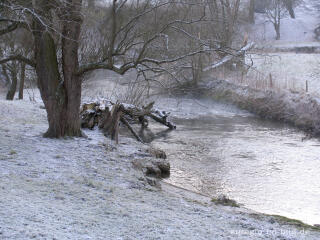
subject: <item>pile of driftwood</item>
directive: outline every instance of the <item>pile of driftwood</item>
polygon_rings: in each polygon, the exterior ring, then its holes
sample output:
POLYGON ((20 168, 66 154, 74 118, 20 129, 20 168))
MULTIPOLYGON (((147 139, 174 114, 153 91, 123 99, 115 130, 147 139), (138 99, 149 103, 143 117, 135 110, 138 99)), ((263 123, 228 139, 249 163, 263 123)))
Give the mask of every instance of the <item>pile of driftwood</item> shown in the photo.
POLYGON ((166 126, 172 130, 176 128, 168 119, 169 113, 167 112, 154 109, 154 102, 152 102, 146 106, 140 107, 131 104, 119 103, 114 103, 108 100, 104 99, 97 101, 83 104, 80 110, 81 122, 81 128, 87 128, 92 129, 96 126, 103 130, 106 136, 110 136, 112 140, 115 140, 118 144, 118 139, 119 127, 120 123, 128 128, 129 130, 134 136, 138 141, 143 142, 132 126, 132 124, 140 124, 145 129, 148 125, 150 118, 157 122, 166 126))

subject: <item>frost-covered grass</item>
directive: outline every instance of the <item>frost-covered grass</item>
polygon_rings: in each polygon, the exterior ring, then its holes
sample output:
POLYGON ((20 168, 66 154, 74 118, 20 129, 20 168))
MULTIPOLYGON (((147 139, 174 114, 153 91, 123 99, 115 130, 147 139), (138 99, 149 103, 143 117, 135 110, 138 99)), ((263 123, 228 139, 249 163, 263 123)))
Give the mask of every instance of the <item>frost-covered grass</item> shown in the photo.
POLYGON ((260 53, 247 54, 246 63, 250 65, 254 62, 246 77, 241 74, 234 74, 226 78, 233 82, 258 89, 270 89, 278 91, 287 90, 303 93, 308 87, 308 92, 316 95, 320 95, 320 56, 317 51, 320 49, 320 42, 315 39, 314 29, 320 25, 320 4, 318 0, 304 0, 295 10, 296 19, 293 19, 288 15, 283 18, 281 22, 281 40, 275 40, 275 31, 273 25, 268 19, 265 14, 256 13, 255 24, 243 26, 243 31, 247 32, 250 40, 255 42, 258 49, 260 49, 260 53), (295 53, 300 50, 310 51, 312 49, 318 53, 295 53))
POLYGON ((262 89, 285 90, 297 91, 303 93, 308 89, 308 92, 316 95, 320 94, 320 54, 273 53, 269 54, 252 54, 248 55, 247 64, 252 58, 253 64, 252 68, 248 70, 248 75, 243 79, 242 83, 255 88, 262 89))
POLYGON ((307 230, 301 234, 295 227, 282 225, 271 217, 261 215, 260 220, 249 215, 253 213, 247 209, 217 206, 208 199, 173 187, 163 186, 163 191, 148 185, 142 173, 132 168, 132 160, 144 158, 147 146, 138 143, 132 139, 121 136, 119 146, 114 145, 97 131, 85 131, 89 138, 45 139, 40 135, 47 129, 46 111, 40 108, 42 102, 18 101, 4 101, 1 94, 0 123, 0 239, 57 239, 61 240, 70 239, 188 239, 253 239, 291 239, 319 239, 320 232, 307 230))
POLYGON ((308 54, 300 53, 298 54, 290 52, 276 52, 274 53, 252 53, 247 55, 246 64, 250 67, 247 73, 241 73, 241 71, 236 72, 221 71, 218 74, 218 79, 225 79, 234 83, 260 90, 273 90, 279 92, 289 91, 303 93, 309 93, 315 96, 320 96, 320 54, 308 54))

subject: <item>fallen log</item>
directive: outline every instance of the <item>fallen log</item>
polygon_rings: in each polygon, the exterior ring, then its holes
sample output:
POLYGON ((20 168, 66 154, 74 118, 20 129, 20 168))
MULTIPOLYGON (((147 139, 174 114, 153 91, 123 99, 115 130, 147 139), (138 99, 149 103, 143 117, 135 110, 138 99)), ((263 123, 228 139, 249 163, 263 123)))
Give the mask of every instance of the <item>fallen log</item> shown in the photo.
POLYGON ((159 113, 160 114, 156 114, 152 112, 151 112, 146 115, 150 117, 157 122, 162 124, 166 126, 172 130, 176 128, 177 127, 170 122, 168 121, 167 120, 168 115, 164 115, 159 113))
POLYGON ((143 142, 143 141, 139 136, 134 130, 129 123, 125 118, 121 117, 120 119, 122 123, 126 126, 127 126, 127 127, 129 130, 139 142, 143 142))
POLYGON ((139 107, 131 104, 119 103, 114 103, 108 100, 103 99, 103 100, 83 104, 80 109, 81 123, 81 127, 84 128, 92 129, 96 126, 103 130, 104 134, 114 140, 118 143, 119 125, 121 123, 128 128, 128 129, 138 141, 143 142, 141 138, 131 125, 134 124, 140 124, 142 128, 148 127, 148 119, 152 119, 157 122, 167 127, 171 130, 175 129, 177 127, 168 120, 170 112, 161 111, 154 108, 154 102, 149 103, 147 106, 139 107))

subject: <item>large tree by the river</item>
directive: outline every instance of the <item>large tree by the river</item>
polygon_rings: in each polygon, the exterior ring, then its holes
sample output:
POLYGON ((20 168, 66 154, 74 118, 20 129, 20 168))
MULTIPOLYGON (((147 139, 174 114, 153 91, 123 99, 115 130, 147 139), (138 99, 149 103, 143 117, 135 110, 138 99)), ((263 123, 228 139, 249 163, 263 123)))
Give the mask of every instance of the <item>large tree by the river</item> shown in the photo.
POLYGON ((1 22, 6 24, 6 28, 4 28, 0 31, 1 35, 14 31, 20 28, 28 29, 32 35, 34 40, 34 59, 29 59, 20 55, 12 55, 0 60, 0 63, 15 60, 21 61, 35 68, 36 72, 38 85, 47 113, 49 127, 44 136, 50 137, 73 136, 81 136, 79 113, 79 108, 81 96, 81 79, 78 73, 79 68, 78 53, 79 39, 82 20, 80 12, 82 4, 82 0, 51 1, 41 0, 35 0, 27 3, 22 1, 3 1, 1 4, 1 22), (52 23, 53 18, 61 23, 61 42, 54 38, 59 29, 55 27, 52 23), (61 43, 61 56, 57 57, 57 45, 61 43), (58 61, 62 62, 60 70, 58 61))
POLYGON ((81 28, 83 24, 83 0, 35 0, 31 1, 15 0, 2 0, 0 4, 0 36, 22 28, 29 30, 34 42, 34 58, 30 59, 20 55, 9 55, 0 60, 0 65, 9 61, 20 61, 35 68, 37 77, 38 87, 47 112, 49 127, 44 136, 58 138, 64 136, 81 136, 79 109, 81 101, 81 79, 86 72, 98 69, 108 69, 123 74, 130 69, 138 66, 145 67, 149 64, 159 65, 173 62, 186 56, 197 54, 197 52, 189 53, 184 52, 170 58, 161 56, 157 58, 149 54, 152 43, 164 38, 166 29, 175 24, 191 24, 192 21, 185 22, 176 20, 167 21, 163 24, 156 23, 154 29, 150 29, 150 22, 138 29, 137 24, 141 24, 141 17, 151 13, 161 15, 157 12, 161 7, 169 5, 170 1, 163 3, 155 3, 149 0, 143 1, 143 6, 134 5, 133 1, 113 0, 108 7, 109 14, 105 28, 107 32, 106 44, 100 47, 99 57, 93 62, 79 64, 79 49, 81 28), (117 58, 124 59, 119 66, 119 61, 115 62, 117 58), (124 5, 129 3, 133 10, 124 5), (125 58, 128 54, 131 57, 125 58))

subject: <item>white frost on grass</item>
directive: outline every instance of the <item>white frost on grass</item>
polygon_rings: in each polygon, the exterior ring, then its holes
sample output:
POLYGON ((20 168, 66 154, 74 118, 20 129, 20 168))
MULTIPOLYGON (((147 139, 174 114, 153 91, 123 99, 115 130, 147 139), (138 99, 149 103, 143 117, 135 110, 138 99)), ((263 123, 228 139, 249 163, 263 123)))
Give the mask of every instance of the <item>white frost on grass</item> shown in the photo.
POLYGON ((40 103, 25 101, 0 101, 0 239, 57 239, 61 240, 68 239, 195 239, 251 239, 253 235, 255 239, 320 239, 320 233, 307 230, 301 233, 296 227, 281 225, 269 217, 253 215, 249 210, 216 206, 208 200, 197 195, 192 196, 184 191, 166 186, 160 191, 147 185, 141 172, 132 169, 132 159, 145 157, 144 151, 147 146, 137 143, 132 138, 121 137, 118 147, 111 143, 97 131, 85 131, 89 138, 45 139, 40 135, 47 129, 45 110, 39 108, 40 103))
POLYGON ((254 88, 266 89, 273 88, 271 89, 281 90, 283 89, 301 92, 306 92, 306 81, 308 85, 308 92, 320 96, 320 69, 319 71, 320 63, 320 55, 318 54, 289 53, 279 52, 280 53, 260 54, 250 54, 247 60, 249 65, 252 57, 253 63, 251 70, 250 68, 246 78, 242 83, 254 88), (272 76, 272 84, 271 86, 269 74, 272 76))

